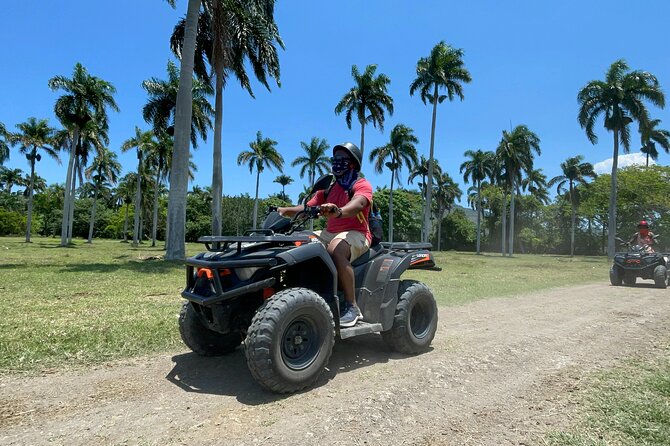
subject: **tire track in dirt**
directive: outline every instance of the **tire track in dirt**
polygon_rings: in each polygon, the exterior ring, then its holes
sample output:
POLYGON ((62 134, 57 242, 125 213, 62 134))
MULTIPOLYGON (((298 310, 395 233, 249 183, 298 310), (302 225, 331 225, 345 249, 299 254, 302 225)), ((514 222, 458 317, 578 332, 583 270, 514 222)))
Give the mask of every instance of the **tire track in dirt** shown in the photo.
POLYGON ((329 366, 314 388, 295 395, 275 395, 261 390, 252 379, 240 350, 225 358, 202 358, 189 352, 140 358, 75 372, 50 374, 40 377, 0 377, 0 443, 5 445, 26 444, 210 444, 253 445, 257 444, 414 445, 464 445, 537 444, 546 432, 570 424, 579 392, 584 391, 584 377, 597 370, 607 368, 633 355, 660 355, 670 338, 670 291, 647 288, 625 288, 597 284, 556 289, 519 297, 491 299, 456 307, 441 307, 438 333, 429 352, 411 358, 388 352, 379 336, 371 335, 337 342, 329 366))

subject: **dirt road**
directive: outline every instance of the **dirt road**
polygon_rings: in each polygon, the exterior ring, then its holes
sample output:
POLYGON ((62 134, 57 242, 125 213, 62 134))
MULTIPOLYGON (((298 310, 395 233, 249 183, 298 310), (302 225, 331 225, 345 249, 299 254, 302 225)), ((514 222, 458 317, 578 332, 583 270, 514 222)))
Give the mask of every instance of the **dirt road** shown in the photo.
POLYGON ((53 374, 32 378, 0 378, 0 445, 64 444, 69 445, 113 444, 344 445, 467 445, 538 444, 545 432, 569 425, 586 375, 634 355, 657 355, 670 338, 670 290, 616 287, 600 284, 557 289, 526 296, 485 300, 454 308, 441 308, 438 333, 429 352, 412 358, 388 352, 378 335, 338 342, 327 370, 314 388, 296 395, 275 395, 260 390, 248 373, 242 350, 224 358, 201 358, 185 351, 170 355, 147 357, 74 373, 53 374))

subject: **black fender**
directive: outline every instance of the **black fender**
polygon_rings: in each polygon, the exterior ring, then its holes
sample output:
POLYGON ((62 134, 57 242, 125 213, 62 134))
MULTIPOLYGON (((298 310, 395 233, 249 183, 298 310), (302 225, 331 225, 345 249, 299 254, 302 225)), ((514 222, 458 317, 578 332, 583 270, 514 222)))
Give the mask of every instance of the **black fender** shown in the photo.
POLYGON ((431 268, 435 266, 434 260, 431 252, 424 249, 413 251, 389 251, 375 258, 371 261, 354 269, 357 287, 357 302, 363 314, 365 323, 381 323, 383 331, 389 330, 392 326, 398 299, 398 290, 402 274, 409 269, 414 269, 419 263, 424 268, 431 268))
POLYGON ((277 255, 284 263, 275 267, 277 269, 286 270, 289 275, 287 276, 288 286, 297 286, 312 289, 320 295, 332 306, 333 302, 337 305, 336 293, 337 295, 337 270, 330 256, 323 245, 319 242, 311 242, 283 252, 277 255), (290 283, 295 280, 296 284, 290 283))

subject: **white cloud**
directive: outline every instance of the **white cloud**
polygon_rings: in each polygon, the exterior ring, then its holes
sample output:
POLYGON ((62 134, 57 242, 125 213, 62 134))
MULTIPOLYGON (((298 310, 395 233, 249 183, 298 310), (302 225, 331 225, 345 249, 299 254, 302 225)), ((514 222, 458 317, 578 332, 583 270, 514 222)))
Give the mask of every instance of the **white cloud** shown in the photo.
MULTIPOLYGON (((618 169, 634 165, 646 165, 646 155, 640 152, 621 155, 618 156, 618 169)), ((611 173, 613 158, 610 158, 594 164, 594 169, 597 174, 607 174, 611 173)), ((651 165, 657 164, 650 158, 649 163, 651 165)))

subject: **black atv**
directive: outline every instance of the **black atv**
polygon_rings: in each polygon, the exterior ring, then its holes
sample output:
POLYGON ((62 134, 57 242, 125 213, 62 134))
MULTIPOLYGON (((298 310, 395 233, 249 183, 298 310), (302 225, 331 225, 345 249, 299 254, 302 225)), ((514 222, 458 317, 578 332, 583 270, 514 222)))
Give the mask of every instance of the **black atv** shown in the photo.
POLYGON ((621 245, 629 247, 627 252, 619 252, 615 254, 614 261, 609 273, 611 285, 618 286, 624 284, 630 286, 635 285, 637 278, 648 279, 653 279, 657 287, 662 288, 666 288, 668 284, 668 275, 667 270, 669 258, 667 253, 658 253, 651 250, 649 245, 633 245, 617 237, 621 245))
MULTIPOLYGON (((426 350, 435 336, 438 318, 436 302, 430 288, 417 281, 400 279, 407 269, 436 269, 429 244, 411 243, 377 244, 353 263, 356 287, 357 302, 364 319, 348 329, 339 327, 340 307, 343 301, 337 287, 337 274, 335 266, 325 248, 310 231, 301 230, 306 222, 318 217, 319 208, 305 205, 304 210, 291 219, 283 218, 274 210, 268 213, 261 229, 249 231, 245 236, 202 237, 198 240, 206 245, 207 251, 186 260, 186 287, 182 294, 185 299, 179 318, 179 330, 184 343, 199 355, 208 356, 230 353, 244 341, 247 363, 252 375, 263 387, 276 392, 295 392, 314 383, 329 361, 336 334, 342 339, 370 333, 379 333, 391 349, 407 354, 416 354, 426 350)), ((330 185, 331 176, 324 176, 315 185, 311 194, 330 185)))

